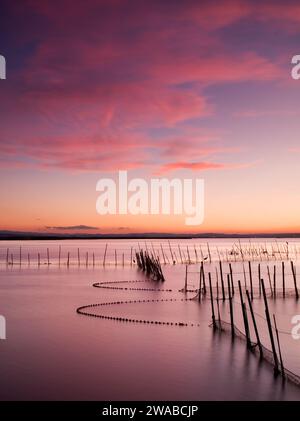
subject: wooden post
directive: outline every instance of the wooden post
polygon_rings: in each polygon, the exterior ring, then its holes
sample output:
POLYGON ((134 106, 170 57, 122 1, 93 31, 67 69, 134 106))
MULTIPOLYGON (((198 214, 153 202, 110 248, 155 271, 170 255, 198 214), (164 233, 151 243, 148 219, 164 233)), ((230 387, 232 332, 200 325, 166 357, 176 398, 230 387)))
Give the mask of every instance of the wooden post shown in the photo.
POLYGON ((249 291, 247 290, 246 289, 246 294, 250 311, 251 316, 253 324, 257 342, 257 344, 259 348, 260 353, 260 357, 264 356, 263 355, 263 352, 261 343, 258 330, 254 312, 253 310, 252 303, 250 297, 249 291))
POLYGON ((227 278, 228 287, 229 301, 230 312, 231 330, 231 334, 233 340, 235 335, 234 326, 234 320, 233 311, 232 298, 230 290, 230 278, 228 273, 227 278))
POLYGON ((124 251, 122 254, 122 265, 124 268, 124 251))
POLYGON ((107 249, 108 245, 106 244, 103 258, 103 266, 105 266, 106 257, 107 249))
POLYGON ((210 272, 208 273, 209 279, 210 294, 211 302, 212 316, 213 326, 215 330, 216 327, 216 322, 214 308, 213 295, 211 279, 211 274, 210 272))
POLYGON ((282 280, 283 294, 283 298, 285 298, 285 264, 283 260, 282 265, 282 280))
POLYGON ((261 275, 261 265, 259 262, 258 267, 258 276, 259 292, 260 297, 261 295, 261 281, 260 283, 261 275))
POLYGON ((273 354, 274 364, 274 372, 276 376, 279 372, 278 363, 278 359, 276 351, 274 339, 270 317, 265 289, 264 282, 262 278, 261 283, 262 289, 265 306, 265 314, 266 316, 269 333, 272 350, 273 354))
POLYGON ((209 255, 209 261, 211 264, 211 254, 210 250, 209 243, 207 243, 208 257, 209 255))
POLYGON ((225 294, 224 281, 223 277, 222 264, 221 260, 219 261, 220 273, 221 283, 222 291, 223 301, 225 301, 225 294))
POLYGON ((279 338, 279 335, 277 327, 276 319, 274 313, 273 315, 274 325, 275 327, 277 342, 279 354, 280 359, 281 371, 283 377, 285 376, 285 372, 283 362, 281 350, 279 338))
POLYGON ((94 251, 92 255, 93 267, 95 266, 95 256, 94 251))
POLYGON ((204 264, 202 260, 201 265, 202 271, 203 287, 203 292, 205 296, 206 293, 206 286, 205 277, 204 264))
POLYGON ((133 248, 131 247, 130 261, 130 265, 132 266, 132 260, 133 248))
POLYGON ((50 264, 50 259, 49 252, 49 248, 47 248, 47 260, 49 266, 50 264))
POLYGON ((166 263, 165 255, 163 249, 162 244, 161 243, 160 246, 163 258, 164 262, 165 265, 166 263))
POLYGON ((78 261, 78 265, 80 268, 80 249, 78 248, 77 253, 78 261))
POLYGON ((184 289, 186 293, 187 291, 187 285, 188 271, 188 265, 186 265, 185 270, 186 268, 185 273, 185 285, 184 289))
POLYGON ((173 265, 175 263, 173 255, 172 250, 169 239, 168 242, 171 258, 172 262, 173 265))
POLYGON ((38 253, 38 266, 40 266, 40 253, 38 253))
POLYGON ((200 265, 199 280, 199 291, 198 300, 200 303, 201 298, 202 282, 202 265, 200 265))
POLYGON ((299 299, 299 295, 297 285, 296 278, 296 274, 294 264, 292 260, 291 262, 291 267, 293 276, 294 284, 296 299, 299 299))
POLYGON ((19 263, 21 267, 22 261, 22 250, 20 245, 19 252, 19 263))
POLYGON ((273 295, 273 291, 271 279, 270 270, 269 266, 267 265, 268 278, 271 292, 272 297, 273 295))
POLYGON ((59 267, 61 263, 61 247, 59 244, 59 255, 58 253, 59 267))
POLYGON ((178 243, 178 248, 181 261, 181 264, 183 264, 183 261, 181 251, 180 245, 178 243))
POLYGON ((238 284, 240 297, 242 313, 243 317, 245 332, 247 344, 248 349, 249 348, 251 348, 251 342, 250 335, 249 326, 246 308, 243 298, 241 284, 240 280, 238 280, 238 284))
POLYGON ((86 267, 88 267, 88 258, 89 260, 88 252, 86 252, 86 267))
POLYGON ((194 250, 196 261, 197 264, 198 262, 198 257, 196 247, 194 244, 194 250))
POLYGON ((67 267, 69 267, 70 258, 70 254, 68 251, 67 260, 67 267))
POLYGON ((251 296, 251 300, 253 300, 253 289, 252 276, 251 261, 249 261, 248 264, 249 268, 249 272, 250 286, 251 296))
POLYGON ((245 288, 247 288, 247 281, 245 268, 244 261, 242 265, 243 269, 244 281, 245 288))
POLYGON ((191 262, 189 250, 188 245, 187 246, 187 250, 188 260, 189 264, 191 264, 191 262))

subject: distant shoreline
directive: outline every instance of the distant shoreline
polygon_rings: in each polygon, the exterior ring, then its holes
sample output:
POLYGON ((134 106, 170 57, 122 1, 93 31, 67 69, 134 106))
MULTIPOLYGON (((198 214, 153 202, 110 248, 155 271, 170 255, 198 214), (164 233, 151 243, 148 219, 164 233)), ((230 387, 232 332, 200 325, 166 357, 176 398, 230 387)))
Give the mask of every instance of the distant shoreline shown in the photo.
POLYGON ((116 239, 120 240, 122 239, 126 240, 151 239, 227 239, 268 238, 276 238, 280 239, 287 238, 300 238, 300 233, 259 233, 247 234, 233 233, 229 234, 223 233, 206 233, 184 234, 152 233, 142 233, 120 234, 80 234, 82 233, 69 234, 24 232, 4 231, 0 231, 0 241, 15 241, 20 240, 24 241, 43 240, 111 240, 116 239))

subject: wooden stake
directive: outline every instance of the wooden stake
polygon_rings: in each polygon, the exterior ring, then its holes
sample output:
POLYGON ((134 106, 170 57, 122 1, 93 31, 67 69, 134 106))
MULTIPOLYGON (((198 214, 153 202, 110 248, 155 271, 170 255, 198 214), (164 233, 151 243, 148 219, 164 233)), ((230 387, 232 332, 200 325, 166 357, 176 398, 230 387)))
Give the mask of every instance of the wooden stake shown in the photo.
POLYGON ((283 294, 283 298, 285 298, 285 264, 283 260, 282 265, 282 278, 283 294))
POLYGON ((273 314, 274 325, 275 327, 277 342, 279 354, 280 359, 281 371, 283 377, 285 377, 285 372, 283 362, 281 350, 279 338, 279 333, 277 327, 275 315, 273 314))
POLYGON ((251 261, 249 261, 248 264, 249 268, 249 272, 250 286, 251 296, 251 300, 253 300, 253 289, 252 276, 251 261))
POLYGON ((273 280, 273 286, 274 294, 274 298, 276 298, 276 265, 274 265, 273 280))
POLYGON ((223 278, 222 263, 220 259, 219 263, 220 271, 221 285, 222 291, 223 301, 225 301, 225 295, 224 280, 223 278))
POLYGON ((299 295, 297 286, 296 275, 295 269, 293 261, 291 261, 291 267, 293 276, 294 284, 296 299, 299 299, 299 295))
POLYGON ((242 313, 243 317, 245 332, 247 344, 248 349, 249 348, 251 348, 251 342, 250 335, 249 326, 246 308, 245 304, 243 300, 243 296, 242 291, 241 284, 240 280, 238 280, 238 284, 240 297, 242 313))
POLYGON ((103 266, 105 266, 106 257, 107 251, 107 249, 108 245, 106 244, 103 258, 103 266))
POLYGON ((252 303, 250 297, 249 291, 247 290, 246 289, 246 294, 250 311, 251 316, 253 324, 256 337, 257 344, 259 348, 260 353, 260 357, 264 356, 263 355, 263 352, 261 343, 258 330, 254 312, 253 310, 252 303))
POLYGON ((234 320, 233 311, 232 298, 230 290, 230 278, 228 273, 227 278, 228 289, 229 299, 230 314, 231 328, 231 334, 233 340, 235 335, 234 326, 234 320))
POLYGON ((231 286, 232 294, 234 297, 234 290, 233 275, 232 267, 231 263, 229 263, 230 274, 231 286))
POLYGON ((78 261, 78 265, 80 268, 80 249, 78 248, 77 253, 78 261))
POLYGON ((59 251, 58 255, 59 265, 60 267, 61 261, 61 247, 59 244, 59 251))
POLYGON ((216 327, 216 322, 214 309, 213 294, 211 280, 211 274, 210 272, 208 273, 209 279, 210 294, 211 302, 212 316, 213 326, 215 330, 216 327))

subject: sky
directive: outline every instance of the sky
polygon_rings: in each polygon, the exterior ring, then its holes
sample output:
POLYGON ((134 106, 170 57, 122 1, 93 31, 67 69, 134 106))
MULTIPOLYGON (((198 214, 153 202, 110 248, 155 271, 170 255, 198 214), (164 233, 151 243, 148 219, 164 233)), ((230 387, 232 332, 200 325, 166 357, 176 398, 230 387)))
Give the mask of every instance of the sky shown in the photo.
POLYGON ((300 53, 300 5, 298 1, 264 1, 230 0, 226 1, 124 0, 42 0, 2 1, 0 21, 0 54, 5 57, 7 78, 0 81, 0 229, 49 232, 101 232, 105 233, 150 232, 210 232, 243 233, 300 232, 300 188, 299 175, 300 141, 300 81, 291 78, 292 57, 300 53), (204 222, 198 226, 186 226, 184 215, 99 215, 96 211, 97 181, 102 178, 116 178, 119 170, 127 170, 129 179, 138 177, 147 180, 158 177, 204 179, 204 222))

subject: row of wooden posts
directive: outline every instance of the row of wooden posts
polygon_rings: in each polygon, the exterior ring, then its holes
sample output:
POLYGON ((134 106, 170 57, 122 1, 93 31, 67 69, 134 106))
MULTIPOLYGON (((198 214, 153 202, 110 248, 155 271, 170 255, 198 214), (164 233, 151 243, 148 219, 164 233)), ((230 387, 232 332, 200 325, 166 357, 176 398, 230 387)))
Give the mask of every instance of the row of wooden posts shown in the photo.
MULTIPOLYGON (((223 330, 219 305, 220 300, 228 300, 229 304, 231 335, 233 340, 236 335, 236 329, 234 321, 234 309, 233 302, 235 291, 232 270, 227 274, 227 285, 225 286, 223 275, 222 265, 220 264, 222 298, 220 298, 219 289, 219 282, 217 277, 216 284, 216 290, 217 296, 215 297, 213 292, 211 272, 208 272, 208 282, 211 306, 212 322, 213 328, 223 330), (217 318, 215 310, 215 301, 217 306, 217 318)), ((245 293, 247 298, 248 310, 244 298, 243 291, 240 280, 238 280, 238 289, 246 341, 248 349, 251 350, 257 346, 259 351, 260 357, 264 358, 264 352, 271 352, 262 345, 252 303, 253 299, 253 290, 252 279, 250 284, 251 290, 246 287, 245 293), (248 314, 249 310, 255 336, 255 341, 251 341, 250 330, 250 324, 248 314)), ((285 378, 285 371, 282 356, 278 330, 275 316, 273 313, 273 318, 275 335, 274 336, 264 280, 260 277, 259 282, 259 290, 263 297, 265 309, 265 314, 270 341, 271 344, 274 368, 274 375, 280 374, 285 378)), ((200 274, 198 294, 198 300, 201 301, 202 297, 207 295, 206 278, 203 262, 200 267, 200 274)), ((295 275, 295 269, 292 263, 292 271, 294 276, 295 286, 295 295, 297 299, 299 298, 295 275)), ((187 292, 187 271, 186 269, 185 282, 185 289, 187 292)))
MULTIPOLYGON (((201 245, 190 247, 187 245, 184 249, 179 245, 172 247, 169 240, 168 245, 169 253, 166 253, 161 243, 159 248, 155 250, 152 243, 150 248, 145 242, 145 250, 156 256, 165 264, 190 264, 202 262, 212 262, 212 253, 209 243, 206 244, 206 248, 204 251, 201 245), (175 252, 177 248, 178 253, 175 252)), ((239 245, 235 244, 230 251, 226 250, 226 253, 221 252, 216 245, 216 253, 220 262, 230 262, 230 256, 234 256, 234 262, 238 261, 237 256, 238 254, 244 263, 248 255, 250 261, 256 258, 263 260, 264 257, 270 258, 270 254, 260 246, 257 248, 251 248, 245 251, 239 241, 239 245)), ((93 265, 99 263, 105 266, 107 262, 107 255, 108 245, 106 243, 102 260, 96 261, 95 253, 90 257, 87 251, 82 259, 79 247, 77 250, 77 266, 84 265, 88 266, 91 261, 93 265)), ((28 264, 30 264, 33 256, 28 253, 24 260, 22 253, 22 247, 20 247, 17 258, 7 247, 6 256, 6 261, 7 265, 22 264, 27 257, 28 264)), ((288 247, 286 253, 280 252, 278 244, 278 249, 277 254, 282 259, 285 257, 288 261, 290 256, 288 247)), ((130 255, 130 266, 135 263, 134 258, 135 250, 131 246, 130 255)), ((62 262, 62 253, 61 246, 59 246, 58 253, 58 260, 59 266, 62 262)), ((46 251, 47 255, 46 264, 51 265, 49 247, 46 251)), ((114 250, 114 261, 115 265, 119 264, 116 248, 114 250)), ((68 267, 70 264, 70 252, 67 252, 65 263, 68 267)), ((37 255, 37 263, 41 266, 41 254, 38 250, 37 255)), ((122 252, 121 264, 125 266, 125 256, 122 252)), ((275 251, 272 251, 271 256, 274 260, 277 260, 275 251)), ((140 252, 140 246, 138 242, 138 248, 140 252)), ((297 256, 297 248, 295 253, 297 256)))

